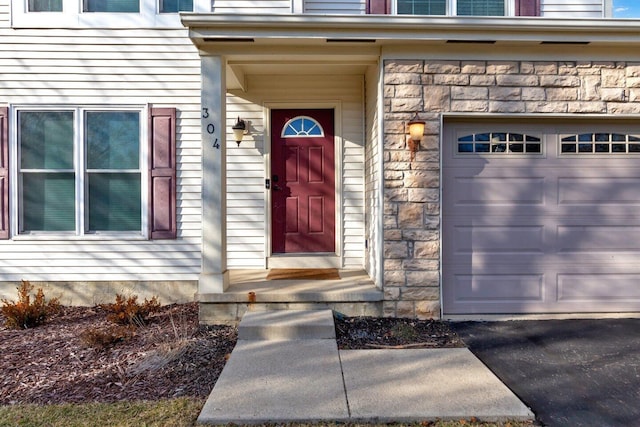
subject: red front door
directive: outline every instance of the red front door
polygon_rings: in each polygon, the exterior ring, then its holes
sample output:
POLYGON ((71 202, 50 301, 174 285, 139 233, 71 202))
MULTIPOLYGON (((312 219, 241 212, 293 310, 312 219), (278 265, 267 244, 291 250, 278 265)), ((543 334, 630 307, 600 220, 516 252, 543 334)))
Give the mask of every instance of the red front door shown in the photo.
POLYGON ((272 138, 271 158, 272 218, 272 253, 282 253, 335 252, 335 195, 334 110, 319 110, 272 110, 271 120, 272 138))

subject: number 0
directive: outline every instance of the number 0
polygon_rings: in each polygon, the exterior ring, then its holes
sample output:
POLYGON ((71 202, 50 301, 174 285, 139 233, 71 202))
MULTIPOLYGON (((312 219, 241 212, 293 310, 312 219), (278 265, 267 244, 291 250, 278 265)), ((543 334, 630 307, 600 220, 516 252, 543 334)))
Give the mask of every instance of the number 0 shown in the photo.
POLYGON ((207 125, 207 131, 209 134, 213 134, 215 131, 215 126, 211 123, 207 125))

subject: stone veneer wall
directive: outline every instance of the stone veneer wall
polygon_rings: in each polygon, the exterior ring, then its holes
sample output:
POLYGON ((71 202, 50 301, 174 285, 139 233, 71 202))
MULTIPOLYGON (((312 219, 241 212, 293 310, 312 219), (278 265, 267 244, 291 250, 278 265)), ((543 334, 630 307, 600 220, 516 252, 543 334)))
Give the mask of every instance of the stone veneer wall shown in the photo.
POLYGON ((640 63, 611 62, 470 61, 386 60, 384 66, 384 242, 384 315, 436 319, 440 313, 440 166, 439 140, 441 114, 447 112, 501 114, 640 114, 640 63), (417 113, 427 123, 420 149, 412 161, 406 145, 406 123, 417 113))

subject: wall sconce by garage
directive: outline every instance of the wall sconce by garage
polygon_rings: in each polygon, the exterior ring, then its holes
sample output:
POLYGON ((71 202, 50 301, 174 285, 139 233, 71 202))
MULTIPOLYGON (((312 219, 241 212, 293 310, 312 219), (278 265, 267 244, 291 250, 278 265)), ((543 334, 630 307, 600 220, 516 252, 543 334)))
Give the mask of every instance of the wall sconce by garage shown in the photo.
POLYGON ((414 118, 407 123, 409 135, 408 147, 411 153, 411 161, 413 161, 415 157, 415 152, 419 150, 420 143, 424 135, 425 126, 426 122, 422 120, 419 120, 417 114, 416 114, 414 118))
POLYGON ((232 127, 234 138, 239 147, 244 135, 248 134, 248 128, 247 121, 243 120, 238 117, 237 121, 232 127))

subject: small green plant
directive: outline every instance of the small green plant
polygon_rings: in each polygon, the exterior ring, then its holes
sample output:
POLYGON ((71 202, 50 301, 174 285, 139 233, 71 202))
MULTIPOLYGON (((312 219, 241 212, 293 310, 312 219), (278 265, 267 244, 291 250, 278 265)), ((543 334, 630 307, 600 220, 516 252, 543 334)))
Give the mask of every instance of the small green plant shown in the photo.
POLYGON ((160 304, 155 296, 149 300, 145 299, 143 303, 138 303, 136 294, 126 298, 120 294, 116 294, 116 299, 115 303, 101 305, 102 308, 109 312, 107 319, 115 324, 126 325, 141 326, 145 324, 149 315, 160 310, 160 304))
POLYGON ((17 329, 26 329, 34 327, 44 323, 49 316, 58 312, 61 307, 58 298, 53 298, 47 301, 41 288, 38 288, 32 302, 31 295, 34 287, 28 280, 22 280, 21 285, 17 288, 18 292, 18 298, 17 302, 2 299, 3 306, 0 309, 5 319, 5 324, 8 328, 17 329))
POLYGON ((129 339, 133 336, 132 326, 114 325, 108 326, 110 327, 102 328, 93 327, 85 330, 80 334, 81 341, 87 346, 99 350, 104 350, 114 346, 119 342, 123 342, 129 339))

